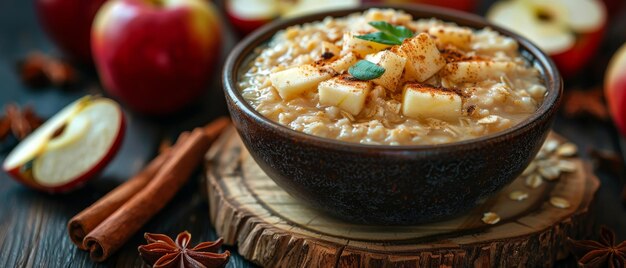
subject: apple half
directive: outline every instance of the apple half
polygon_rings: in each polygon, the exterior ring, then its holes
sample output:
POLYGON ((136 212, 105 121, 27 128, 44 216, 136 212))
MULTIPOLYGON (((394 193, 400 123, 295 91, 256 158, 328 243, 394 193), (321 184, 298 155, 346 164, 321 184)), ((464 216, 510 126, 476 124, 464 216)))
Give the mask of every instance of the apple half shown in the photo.
POLYGON ((510 0, 496 2, 487 13, 487 18, 494 23, 510 29, 531 40, 553 58, 563 76, 570 77, 574 75, 584 67, 593 57, 601 42, 607 22, 607 13, 603 2, 599 0, 510 0))
POLYGON ((360 0, 340 0, 342 1, 334 0, 300 0, 296 1, 288 0, 281 0, 280 3, 281 17, 292 17, 305 15, 317 12, 334 10, 339 9, 355 7, 359 6, 361 2, 360 0))
POLYGON ((70 104, 52 117, 14 148, 4 161, 3 169, 18 181, 30 187, 51 193, 68 191, 80 185, 103 169, 110 161, 119 149, 124 136, 125 122, 123 112, 117 103, 107 98, 87 96, 70 104))
POLYGON ((606 100, 613 120, 616 126, 619 130, 622 136, 626 137, 626 42, 612 57, 605 74, 604 87, 606 100))
POLYGON ((279 6, 276 0, 225 0, 225 7, 228 18, 234 27, 240 32, 244 34, 249 33, 258 28, 271 21, 279 16, 279 6))
POLYGON ((241 33, 246 34, 279 17, 293 17, 321 11, 338 9, 358 6, 362 2, 359 0, 263 0, 225 0, 225 7, 226 13, 232 25, 241 33))

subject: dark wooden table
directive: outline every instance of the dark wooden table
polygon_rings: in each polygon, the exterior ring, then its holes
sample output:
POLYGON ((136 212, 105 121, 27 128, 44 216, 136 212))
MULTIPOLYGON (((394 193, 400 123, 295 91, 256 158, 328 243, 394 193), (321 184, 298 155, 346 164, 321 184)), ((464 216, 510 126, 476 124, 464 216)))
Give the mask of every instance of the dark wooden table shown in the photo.
MULTIPOLYGON (((137 246, 144 243, 142 234, 147 231, 174 235, 184 230, 191 231, 194 241, 217 239, 208 218, 208 206, 202 178, 199 173, 185 186, 169 205, 137 233, 119 252, 103 263, 97 264, 90 261, 87 253, 79 250, 70 242, 65 228, 68 219, 89 205, 138 171, 146 162, 152 158, 159 143, 164 138, 173 137, 181 131, 206 123, 216 116, 226 114, 217 72, 211 87, 201 102, 190 106, 187 110, 168 118, 147 118, 126 110, 128 129, 121 151, 100 177, 89 182, 85 187, 71 193, 59 195, 49 195, 30 190, 12 180, 4 172, 0 172, 0 267, 85 267, 98 266, 135 267, 143 264, 137 253, 137 246)), ((21 104, 32 104, 41 116, 48 117, 70 102, 88 93, 101 93, 94 70, 81 68, 82 76, 85 81, 77 91, 64 91, 53 88, 34 90, 25 87, 19 80, 15 67, 17 61, 33 50, 38 50, 54 54, 58 53, 37 23, 32 1, 12 0, 0 0, 0 104, 15 102, 21 104)), ((578 144, 581 149, 590 147, 619 151, 620 145, 614 129, 608 124, 591 121, 576 121, 559 118, 555 124, 556 131, 578 144)), ((626 239, 626 211, 618 199, 623 183, 608 174, 599 173, 602 183, 594 209, 598 223, 607 225, 616 230, 619 239, 626 239)), ((626 37, 618 24, 625 25, 622 19, 611 32, 603 51, 613 52, 626 37)), ((227 267, 247 267, 252 265, 237 255, 235 248, 227 248, 234 254, 227 267)), ((583 85, 597 82, 602 70, 590 71, 588 76, 572 83, 583 85)), ((228 35, 225 41, 223 57, 236 41, 234 35, 228 35)), ((1 152, 0 161, 4 160, 7 152, 1 152)), ((583 157, 587 156, 582 149, 583 157)))

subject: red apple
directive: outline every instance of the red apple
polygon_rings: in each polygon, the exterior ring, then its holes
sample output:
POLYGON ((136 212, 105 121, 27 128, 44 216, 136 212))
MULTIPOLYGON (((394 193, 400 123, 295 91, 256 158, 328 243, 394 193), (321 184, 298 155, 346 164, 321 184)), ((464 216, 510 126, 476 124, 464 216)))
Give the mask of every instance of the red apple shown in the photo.
POLYGON ((110 99, 93 97, 89 96, 78 100, 67 106, 47 121, 13 149, 4 161, 3 169, 18 181, 28 186, 39 190, 53 193, 68 191, 80 185, 102 170, 111 160, 119 148, 123 139, 125 126, 123 113, 118 104, 110 99))
POLYGON ((613 121, 622 134, 622 135, 626 137, 626 44, 624 44, 613 56, 609 64, 607 69, 604 83, 605 97, 609 106, 613 121))
POLYGON ((208 87, 209 78, 217 64, 222 39, 219 18, 212 4, 202 0, 117 0, 105 3, 96 16, 92 31, 92 48, 97 69, 107 92, 116 97, 137 111, 148 114, 161 115, 177 111, 201 95, 208 87))
POLYGON ((549 1, 537 0, 512 0, 510 1, 500 1, 494 4, 487 13, 488 19, 497 24, 511 29, 526 37, 535 43, 553 58, 562 75, 566 77, 571 77, 579 72, 594 56, 601 42, 607 23, 606 8, 601 0, 553 0, 549 1))
POLYGON ((107 0, 35 0, 36 9, 40 23, 44 29, 62 51, 72 59, 76 60, 83 63, 92 63, 90 43, 91 26, 95 15, 99 8, 107 0))
POLYGON ((274 0, 225 0, 225 7, 228 18, 234 27, 240 32, 244 34, 249 33, 267 23, 271 21, 279 16, 278 3, 274 0))
POLYGON ((382 3, 411 3, 431 5, 436 6, 454 9, 469 12, 474 12, 476 9, 478 3, 477 0, 383 0, 382 3))

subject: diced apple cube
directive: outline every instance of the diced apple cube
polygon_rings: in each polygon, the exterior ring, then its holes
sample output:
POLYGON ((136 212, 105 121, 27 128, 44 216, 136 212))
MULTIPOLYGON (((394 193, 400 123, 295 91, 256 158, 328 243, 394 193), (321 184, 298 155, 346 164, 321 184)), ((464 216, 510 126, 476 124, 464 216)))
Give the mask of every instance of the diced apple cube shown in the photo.
POLYGON ((455 83, 472 83, 490 79, 498 79, 502 76, 514 71, 516 68, 516 64, 512 62, 500 62, 480 60, 475 60, 473 61, 464 61, 449 63, 445 66, 441 73, 441 77, 455 83))
POLYGON ((422 82, 426 80, 438 72, 446 63, 439 51, 433 39, 426 33, 420 33, 420 34, 410 39, 406 39, 398 49, 399 54, 404 56, 406 59, 406 74, 407 78, 415 81, 422 82))
POLYGON ((321 105, 337 106, 353 115, 358 115, 363 108, 368 94, 372 87, 372 83, 368 81, 360 81, 346 74, 346 75, 339 76, 320 83, 318 87, 319 95, 319 101, 321 105))
POLYGON ((320 69, 310 65, 304 65, 296 67, 270 74, 270 80, 272 84, 277 90, 282 99, 287 100, 294 98, 307 91, 316 89, 319 83, 330 78, 332 76, 329 72, 321 70, 320 69))
POLYGON ((366 56, 366 60, 376 64, 384 68, 385 72, 379 77, 375 79, 371 80, 374 84, 380 85, 391 91, 396 91, 406 64, 406 59, 389 50, 385 50, 372 55, 366 56))
POLYGON ((357 62, 357 58, 355 54, 351 52, 334 61, 324 66, 324 68, 330 68, 331 71, 335 73, 340 74, 348 69, 357 62))
POLYGON ((345 33, 343 37, 343 44, 342 51, 344 54, 349 52, 353 52, 359 57, 363 58, 368 54, 375 53, 382 50, 392 46, 360 39, 355 36, 362 34, 352 33, 345 33))
POLYGON ((443 45, 451 44, 461 49, 466 50, 470 47, 472 39, 472 32, 469 28, 451 27, 440 26, 436 26, 429 29, 429 34, 436 37, 436 43, 443 45))
POLYGON ((439 120, 452 121, 462 115, 462 99, 460 95, 453 91, 441 88, 437 88, 427 85, 414 83, 405 85, 403 96, 402 111, 404 115, 411 118, 420 119, 434 118, 439 120))

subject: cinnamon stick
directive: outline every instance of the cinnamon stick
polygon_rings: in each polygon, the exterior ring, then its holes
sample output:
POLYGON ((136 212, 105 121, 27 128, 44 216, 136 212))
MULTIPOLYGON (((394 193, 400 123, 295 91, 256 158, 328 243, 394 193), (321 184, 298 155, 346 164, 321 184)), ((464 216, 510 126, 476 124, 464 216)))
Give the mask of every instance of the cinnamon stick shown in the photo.
POLYGON ((82 250, 88 250, 83 244, 84 237, 93 230, 147 184, 156 174, 170 154, 169 150, 162 153, 155 158, 140 172, 132 178, 119 186, 104 196, 96 202, 72 218, 68 223, 68 231, 72 242, 82 250))
POLYGON ((191 174, 202 160, 204 155, 209 148, 212 142, 229 124, 229 119, 221 118, 202 128, 197 128, 181 143, 177 142, 168 159, 161 167, 154 177, 145 187, 132 197, 111 215, 85 236, 83 246, 89 250, 91 259, 98 262, 103 261, 118 249, 152 217, 166 205, 186 182, 191 174))

